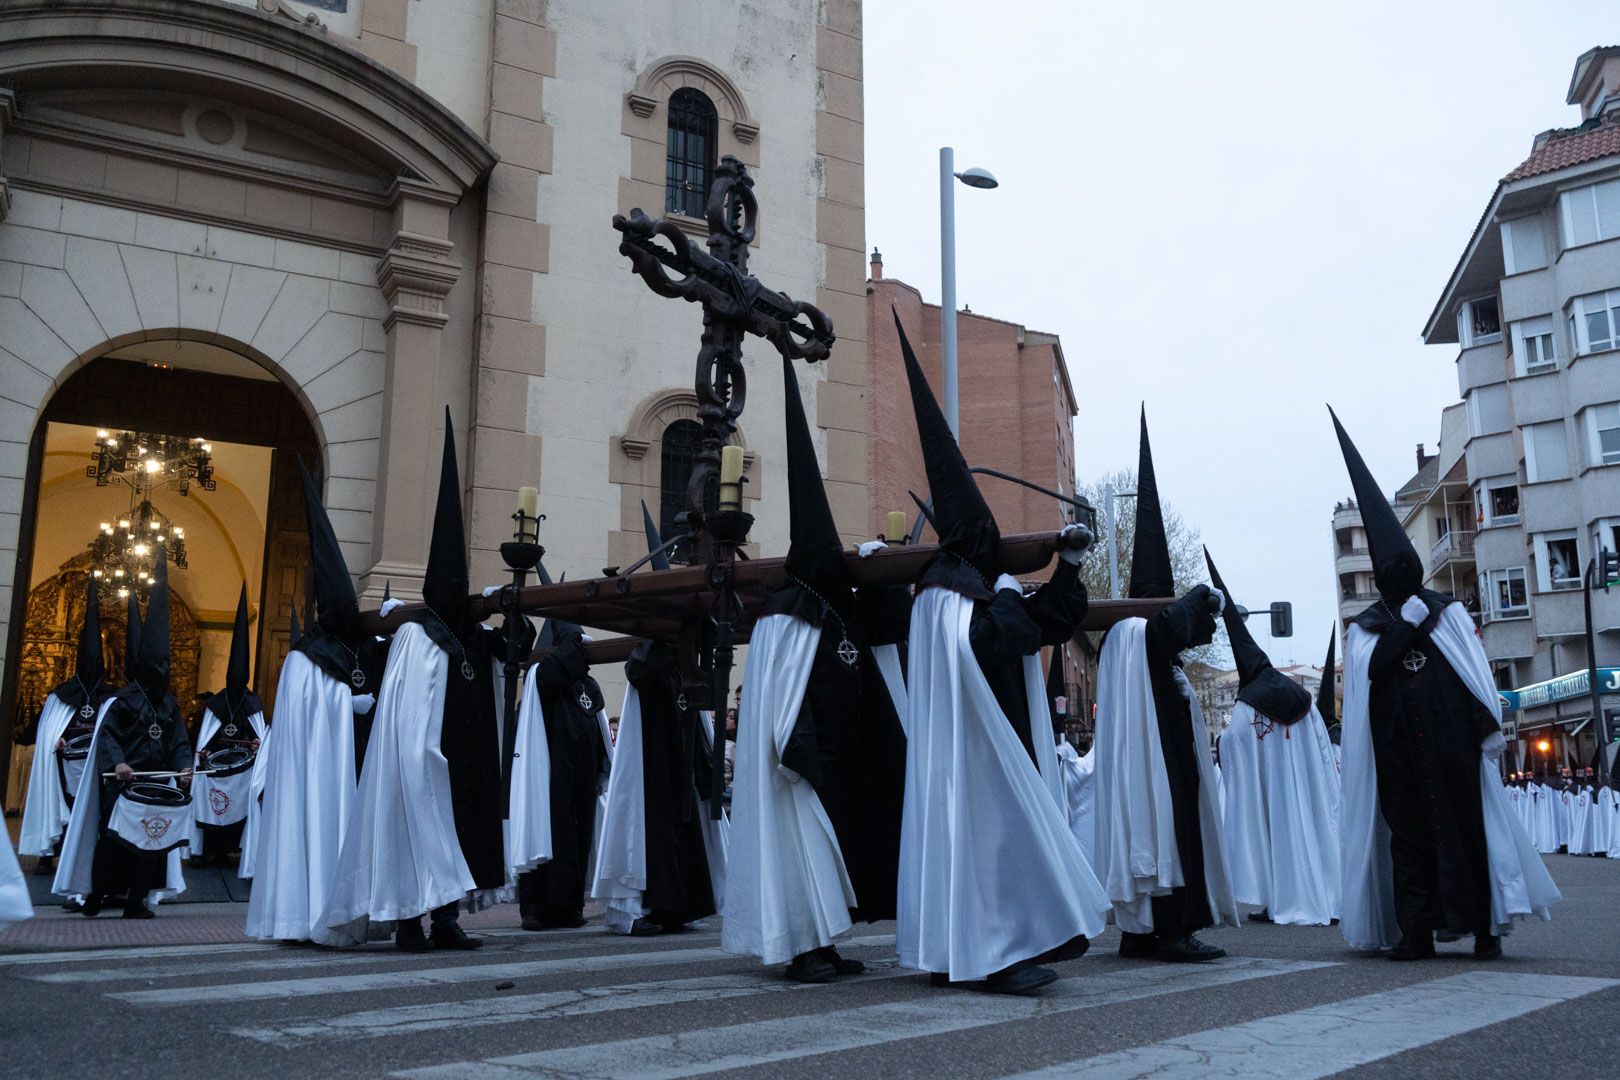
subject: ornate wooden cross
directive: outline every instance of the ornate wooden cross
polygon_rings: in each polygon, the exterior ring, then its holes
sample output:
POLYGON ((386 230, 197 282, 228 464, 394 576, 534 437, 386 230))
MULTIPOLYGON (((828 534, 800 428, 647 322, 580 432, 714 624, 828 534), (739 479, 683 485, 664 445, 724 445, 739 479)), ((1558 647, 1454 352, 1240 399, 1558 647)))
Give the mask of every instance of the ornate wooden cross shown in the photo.
POLYGON ((684 699, 691 707, 713 709, 711 816, 719 819, 724 781, 724 718, 738 626, 745 614, 736 589, 735 563, 753 520, 739 509, 709 510, 709 494, 719 478, 721 448, 731 441, 746 400, 746 377, 741 350, 749 333, 768 339, 787 359, 825 360, 836 339, 830 319, 815 306, 770 289, 748 273, 747 262, 759 210, 751 179, 741 161, 726 155, 717 170, 705 207, 709 234, 706 253, 674 221, 649 219, 640 209, 613 218, 613 227, 623 235, 620 250, 657 295, 700 303, 705 314, 694 383, 703 435, 686 496, 687 509, 679 520, 692 537, 695 560, 707 563, 706 581, 715 598, 705 615, 683 628, 678 648, 684 699))

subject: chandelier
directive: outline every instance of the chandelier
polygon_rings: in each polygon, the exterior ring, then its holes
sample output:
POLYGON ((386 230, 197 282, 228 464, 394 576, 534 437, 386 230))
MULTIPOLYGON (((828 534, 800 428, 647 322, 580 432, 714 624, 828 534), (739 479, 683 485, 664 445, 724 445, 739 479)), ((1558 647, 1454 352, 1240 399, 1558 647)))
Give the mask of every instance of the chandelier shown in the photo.
POLYGON ((101 488, 117 482, 131 488, 130 510, 115 522, 103 521, 88 546, 91 554, 90 572, 107 598, 127 599, 132 592, 144 600, 154 584, 158 559, 165 559, 180 569, 188 565, 183 529, 154 507, 150 496, 158 490, 176 489, 181 496, 189 496, 193 484, 211 492, 216 486, 211 458, 212 446, 202 439, 124 431, 114 433, 99 429, 86 473, 101 488))

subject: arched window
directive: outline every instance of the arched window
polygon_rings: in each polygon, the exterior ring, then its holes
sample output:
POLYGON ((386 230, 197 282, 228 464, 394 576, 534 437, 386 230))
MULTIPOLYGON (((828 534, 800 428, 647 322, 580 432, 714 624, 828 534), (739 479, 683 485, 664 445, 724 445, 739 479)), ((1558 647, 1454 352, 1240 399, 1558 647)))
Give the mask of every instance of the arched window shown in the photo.
MULTIPOLYGON (((678 534, 680 527, 675 519, 687 509, 687 491, 703 439, 703 429, 697 421, 682 418, 668 425, 662 436, 661 458, 659 527, 661 539, 667 540, 678 534)), ((689 561, 690 553, 683 544, 672 553, 672 561, 689 561)))
POLYGON ((700 218, 704 217, 708 188, 714 172, 717 133, 717 112, 713 102, 702 92, 689 86, 675 91, 669 98, 666 152, 666 212, 700 218))

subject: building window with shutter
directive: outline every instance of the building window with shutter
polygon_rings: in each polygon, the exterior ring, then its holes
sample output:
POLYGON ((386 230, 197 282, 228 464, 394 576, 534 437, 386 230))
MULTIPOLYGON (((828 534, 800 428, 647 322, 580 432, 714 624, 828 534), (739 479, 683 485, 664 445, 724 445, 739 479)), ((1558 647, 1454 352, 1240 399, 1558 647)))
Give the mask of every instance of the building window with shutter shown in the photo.
POLYGON ((711 100, 699 90, 687 86, 674 92, 669 99, 666 152, 666 212, 697 218, 704 217, 708 190, 714 172, 717 135, 717 111, 711 100))
MULTIPOLYGON (((659 526, 661 539, 667 541, 683 531, 676 518, 687 509, 687 492, 698 455, 702 447, 703 429, 696 421, 685 419, 671 423, 662 435, 661 457, 659 526)), ((670 552, 672 562, 689 562, 692 554, 685 543, 670 552)), ((713 500, 706 498, 706 505, 713 500)))

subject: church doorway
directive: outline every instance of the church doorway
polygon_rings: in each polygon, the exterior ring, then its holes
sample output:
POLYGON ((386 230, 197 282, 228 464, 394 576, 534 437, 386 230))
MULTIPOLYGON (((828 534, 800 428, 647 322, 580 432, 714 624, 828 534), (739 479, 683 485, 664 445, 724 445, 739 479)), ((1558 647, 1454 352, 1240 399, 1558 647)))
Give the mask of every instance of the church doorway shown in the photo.
POLYGON ((158 549, 139 541, 159 533, 169 537, 174 694, 191 722, 204 696, 223 686, 237 598, 245 584, 254 643, 253 687, 271 711, 277 676, 290 644, 290 614, 304 603, 308 543, 297 460, 319 473, 321 444, 302 402, 273 374, 240 351, 212 342, 177 338, 126 344, 84 365, 56 389, 33 431, 25 481, 4 682, 0 695, 9 725, 0 722, 0 767, 7 814, 21 812, 30 747, 14 746, 14 734, 31 726, 47 693, 72 673, 87 579, 99 581, 104 656, 110 684, 123 682, 127 601, 145 608, 139 557, 158 549))

